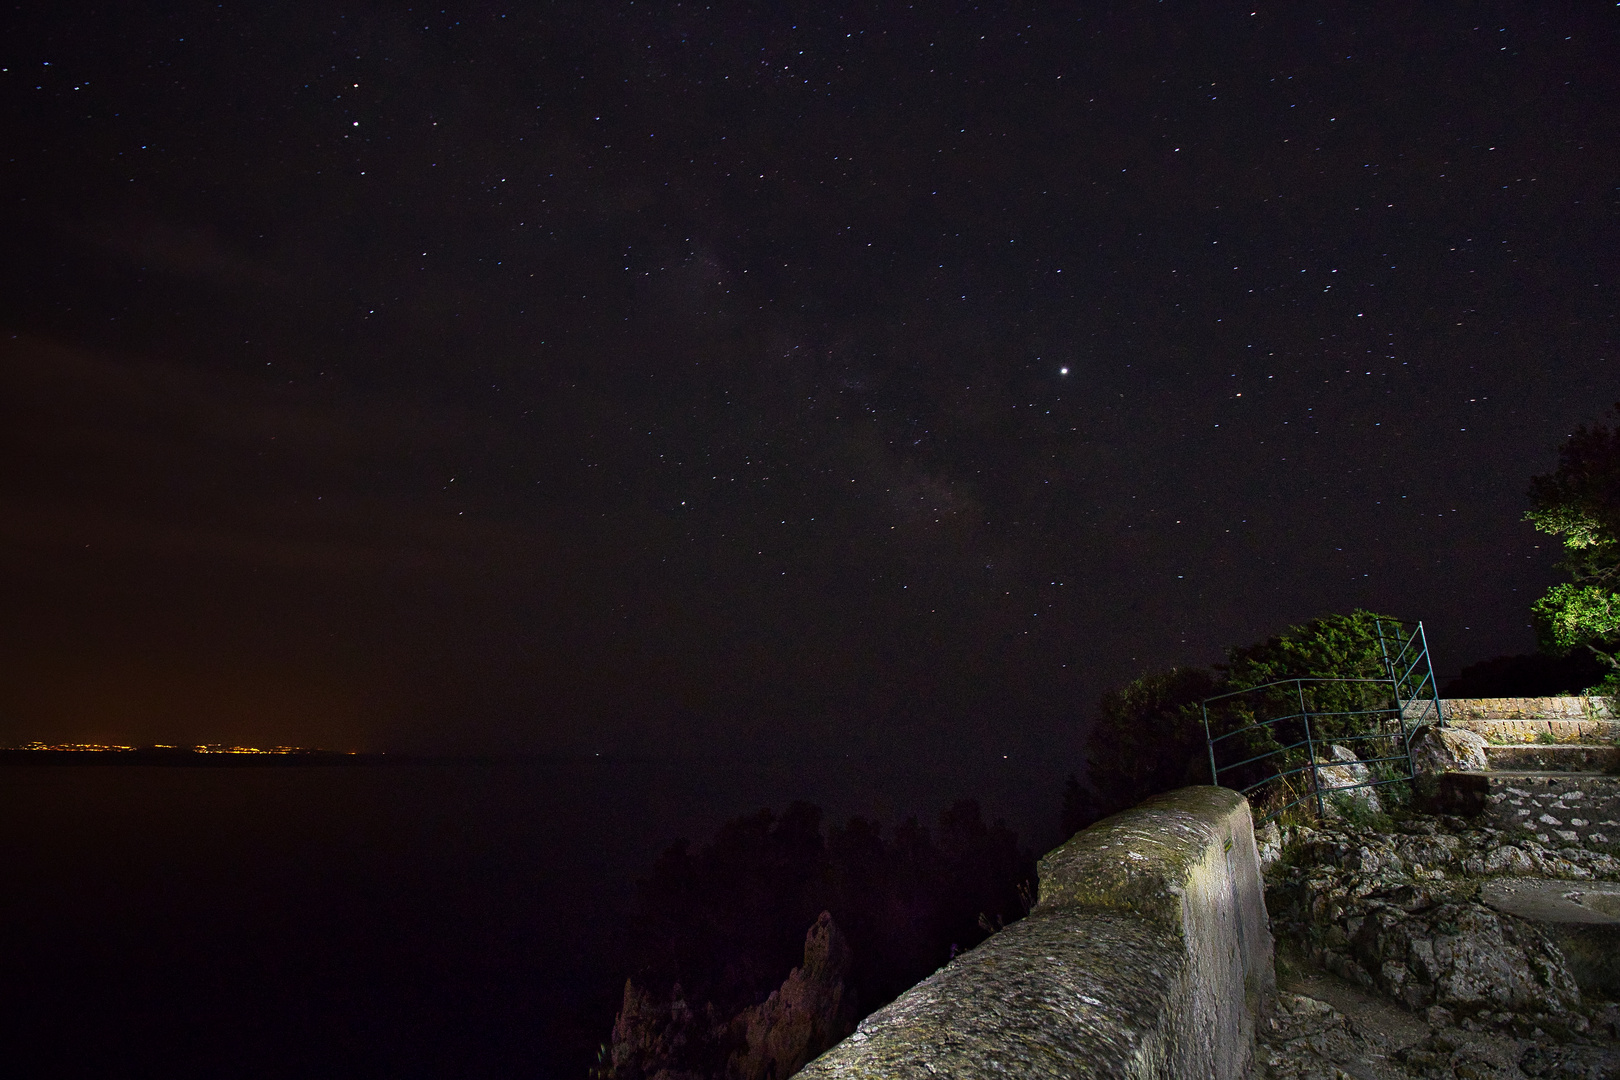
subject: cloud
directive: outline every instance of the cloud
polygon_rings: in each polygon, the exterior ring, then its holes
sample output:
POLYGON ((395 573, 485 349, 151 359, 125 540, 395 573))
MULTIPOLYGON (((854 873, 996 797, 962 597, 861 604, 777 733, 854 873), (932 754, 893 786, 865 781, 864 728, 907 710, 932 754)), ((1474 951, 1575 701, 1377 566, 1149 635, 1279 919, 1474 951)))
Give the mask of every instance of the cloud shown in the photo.
POLYGON ((227 241, 212 226, 184 224, 149 217, 134 221, 100 222, 78 221, 65 227, 72 236, 138 267, 221 284, 283 290, 292 286, 293 280, 264 259, 252 255, 227 241))
POLYGON ((9 621, 0 630, 0 733, 23 738, 222 739, 350 744, 497 745, 569 737, 560 703, 649 692, 620 689, 647 675, 646 644, 661 628, 641 626, 638 646, 621 645, 637 591, 651 578, 637 547, 658 536, 659 522, 625 501, 581 508, 510 493, 549 459, 512 424, 452 404, 341 385, 294 385, 256 372, 213 369, 10 337, 0 345, 0 552, 0 590, 7 596, 9 621), (516 483, 478 485, 478 477, 518 475, 516 483))
POLYGON ((468 464, 470 446, 484 453, 513 445, 517 436, 500 423, 446 403, 434 403, 325 383, 289 386, 259 373, 220 371, 92 352, 34 339, 0 341, 0 411, 11 468, 0 482, 0 536, 15 563, 23 550, 49 564, 65 552, 121 554, 188 564, 229 563, 302 572, 426 573, 533 579, 539 566, 567 567, 555 522, 509 520, 471 489, 464 495, 455 488, 458 466, 468 464))

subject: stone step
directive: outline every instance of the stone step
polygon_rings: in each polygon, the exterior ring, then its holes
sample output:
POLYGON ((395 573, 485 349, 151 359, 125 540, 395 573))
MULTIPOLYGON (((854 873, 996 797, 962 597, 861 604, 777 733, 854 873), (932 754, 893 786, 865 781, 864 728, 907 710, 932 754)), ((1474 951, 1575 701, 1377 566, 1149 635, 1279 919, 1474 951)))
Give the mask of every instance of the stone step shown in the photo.
POLYGON ((1480 897, 1484 903, 1500 911, 1534 922, 1558 944, 1575 979, 1583 991, 1611 997, 1620 992, 1620 882, 1510 878, 1496 878, 1485 883, 1480 897))
POLYGON ((1555 743, 1578 743, 1590 745, 1613 745, 1620 740, 1620 721, 1601 716, 1585 718, 1569 717, 1470 718, 1447 711, 1446 725, 1480 735, 1490 743, 1515 745, 1555 743))
POLYGON ((1620 855, 1620 776, 1594 772, 1548 772, 1493 769, 1489 771, 1462 771, 1439 774, 1434 809, 1475 819, 1482 825, 1502 830, 1509 838, 1519 835, 1556 848, 1573 846, 1620 855))
MULTIPOLYGON (((1587 721, 1617 720, 1614 702, 1608 698, 1597 696, 1556 696, 1535 698, 1443 699, 1442 706, 1447 723, 1457 722, 1531 720, 1587 721)), ((1414 708, 1421 703, 1413 701, 1414 708)))
POLYGON ((1620 773, 1620 746, 1604 745, 1489 745, 1484 748, 1490 769, 1538 772, 1565 772, 1620 773))

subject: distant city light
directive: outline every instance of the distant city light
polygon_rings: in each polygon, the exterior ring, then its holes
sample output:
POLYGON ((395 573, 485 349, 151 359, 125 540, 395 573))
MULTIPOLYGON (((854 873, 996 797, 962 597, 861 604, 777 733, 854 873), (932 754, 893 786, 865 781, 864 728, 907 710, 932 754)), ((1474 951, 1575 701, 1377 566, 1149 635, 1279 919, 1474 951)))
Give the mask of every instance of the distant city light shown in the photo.
POLYGON ((176 750, 200 754, 286 755, 319 753, 323 754, 356 752, 328 751, 308 747, 278 746, 261 748, 222 744, 201 744, 184 747, 172 744, 153 744, 145 748, 130 745, 87 743, 58 743, 50 744, 36 741, 2 749, 32 751, 54 751, 127 753, 142 749, 161 750, 176 750))

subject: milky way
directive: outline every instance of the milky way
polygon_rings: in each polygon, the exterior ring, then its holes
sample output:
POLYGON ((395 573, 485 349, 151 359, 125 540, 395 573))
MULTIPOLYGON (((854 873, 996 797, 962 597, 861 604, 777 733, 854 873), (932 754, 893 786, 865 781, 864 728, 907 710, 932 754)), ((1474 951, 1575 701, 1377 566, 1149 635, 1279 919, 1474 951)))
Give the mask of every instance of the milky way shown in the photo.
POLYGON ((1613 13, 1510 4, 1487 23, 1458 11, 1243 10, 1145 4, 1043 14, 621 5, 409 9, 183 5, 166 15, 52 8, 5 38, 0 88, 18 125, 5 154, 4 425, 8 450, 0 531, 9 598, 0 736, 39 740, 631 750, 856 746, 888 753, 1028 758, 1048 772, 1072 769, 1086 712, 1109 683, 1357 605, 1427 621, 1442 670, 1531 646, 1527 606, 1552 578, 1552 553, 1520 519, 1528 477, 1550 467, 1558 440, 1615 398, 1613 13))

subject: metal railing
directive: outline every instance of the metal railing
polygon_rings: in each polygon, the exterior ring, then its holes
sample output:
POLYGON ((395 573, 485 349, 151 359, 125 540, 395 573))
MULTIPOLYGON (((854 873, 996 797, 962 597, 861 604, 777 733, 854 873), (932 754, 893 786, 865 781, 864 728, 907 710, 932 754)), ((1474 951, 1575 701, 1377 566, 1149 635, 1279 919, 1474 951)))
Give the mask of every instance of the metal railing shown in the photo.
POLYGON ((1377 627, 1384 678, 1289 678, 1212 696, 1201 703, 1213 784, 1235 788, 1248 798, 1267 788, 1271 805, 1261 821, 1273 819, 1290 808, 1312 800, 1318 817, 1326 816, 1325 794, 1378 787, 1413 780, 1410 733, 1420 723, 1443 723, 1422 624, 1379 619, 1377 627), (1323 747, 1340 748, 1354 755, 1322 761, 1323 747), (1371 753, 1351 750, 1359 744, 1371 753))
POLYGON ((1422 623, 1379 619, 1376 624, 1386 672, 1390 679, 1395 697, 1402 707, 1403 722, 1409 721, 1413 726, 1426 723, 1446 726, 1422 623))

